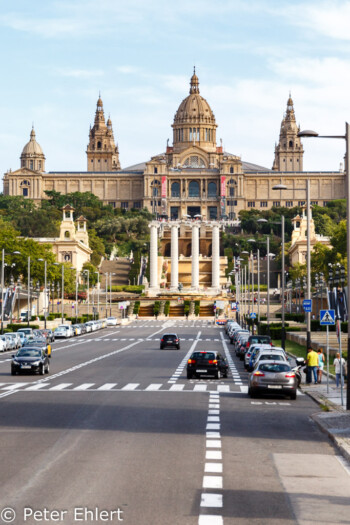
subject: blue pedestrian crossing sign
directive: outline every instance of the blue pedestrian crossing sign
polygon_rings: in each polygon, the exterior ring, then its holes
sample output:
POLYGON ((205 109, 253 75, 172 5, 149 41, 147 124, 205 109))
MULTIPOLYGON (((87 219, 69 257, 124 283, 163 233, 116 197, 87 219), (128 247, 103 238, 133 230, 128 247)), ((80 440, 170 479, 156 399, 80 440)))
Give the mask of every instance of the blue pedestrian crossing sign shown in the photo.
POLYGON ((250 314, 250 318, 252 319, 256 319, 256 314, 257 313, 253 312, 251 313, 250 314))
POLYGON ((320 310, 320 325, 335 325, 335 310, 320 310))
POLYGON ((311 312, 312 310, 312 300, 308 299, 304 299, 302 304, 305 312, 311 312))

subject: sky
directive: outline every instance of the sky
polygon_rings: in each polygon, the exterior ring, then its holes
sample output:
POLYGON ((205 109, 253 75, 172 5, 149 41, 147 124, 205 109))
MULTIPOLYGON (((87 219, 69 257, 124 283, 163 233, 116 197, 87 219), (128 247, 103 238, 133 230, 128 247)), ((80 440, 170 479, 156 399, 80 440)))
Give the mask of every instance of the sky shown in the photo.
MULTIPOLYGON (((189 82, 195 65, 200 84, 200 93, 209 103, 216 117, 218 142, 222 139, 225 150, 245 160, 271 169, 289 92, 293 98, 296 118, 302 130, 311 129, 322 135, 344 135, 346 121, 350 121, 350 1, 219 0, 178 0, 174 2, 155 0, 34 0, 13 0, 2 4, 0 15, 0 42, 2 72, 0 86, 0 107, 2 125, 0 131, 0 172, 20 168, 19 158, 34 123, 37 139, 46 157, 46 171, 86 171, 86 150, 90 124, 93 125, 97 99, 101 91, 106 119, 111 116, 115 140, 119 144, 121 168, 145 161, 165 150, 167 139, 172 143, 172 123, 176 110, 189 91, 189 82)), ((345 146, 344 140, 304 139, 304 171, 338 171, 344 156, 345 146)))

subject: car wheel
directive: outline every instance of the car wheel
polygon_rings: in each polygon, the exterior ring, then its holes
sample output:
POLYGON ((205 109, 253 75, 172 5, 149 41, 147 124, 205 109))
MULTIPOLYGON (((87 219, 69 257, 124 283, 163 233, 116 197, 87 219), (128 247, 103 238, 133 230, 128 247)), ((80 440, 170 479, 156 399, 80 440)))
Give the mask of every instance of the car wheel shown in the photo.
POLYGON ((228 373, 226 370, 223 375, 224 378, 227 378, 228 377, 228 373))
POLYGON ((248 393, 249 394, 251 398, 256 398, 257 396, 256 391, 253 389, 249 388, 248 393))
POLYGON ((298 393, 294 392, 290 395, 290 399, 292 400, 296 400, 297 394, 298 393))
POLYGON ((46 374, 49 374, 49 370, 50 368, 48 363, 46 370, 46 374))
POLYGON ((180 350, 180 344, 178 347, 177 345, 177 349, 180 350))
POLYGON ((40 375, 44 375, 45 373, 45 369, 43 364, 40 369, 40 375))
POLYGON ((192 379, 192 372, 187 371, 187 379, 192 379))
POLYGON ((220 379, 221 378, 221 374, 220 370, 218 370, 215 375, 216 380, 217 379, 220 379))
POLYGON ((162 346, 160 346, 161 351, 164 347, 162 346))
POLYGON ((14 376, 16 375, 16 371, 12 368, 11 369, 11 375, 14 376))

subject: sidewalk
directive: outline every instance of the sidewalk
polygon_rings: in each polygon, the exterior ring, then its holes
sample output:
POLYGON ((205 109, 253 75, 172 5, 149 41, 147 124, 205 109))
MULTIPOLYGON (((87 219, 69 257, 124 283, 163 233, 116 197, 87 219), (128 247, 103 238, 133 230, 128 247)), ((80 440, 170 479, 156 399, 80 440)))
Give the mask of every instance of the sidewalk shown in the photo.
POLYGON ((343 456, 350 462, 350 410, 346 411, 346 383, 343 389, 343 407, 341 404, 341 389, 336 387, 334 376, 330 374, 329 383, 329 391, 327 394, 327 377, 324 372, 322 380, 322 384, 308 384, 302 383, 300 387, 303 393, 307 394, 312 398, 321 406, 324 411, 314 414, 312 418, 320 428, 324 432, 328 435, 343 456))

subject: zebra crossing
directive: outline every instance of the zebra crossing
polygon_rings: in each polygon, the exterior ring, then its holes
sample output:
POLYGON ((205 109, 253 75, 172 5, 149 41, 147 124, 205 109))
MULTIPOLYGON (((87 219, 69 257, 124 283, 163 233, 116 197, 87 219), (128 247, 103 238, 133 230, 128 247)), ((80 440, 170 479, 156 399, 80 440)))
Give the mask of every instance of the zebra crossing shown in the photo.
POLYGON ((185 383, 170 384, 166 383, 152 383, 142 386, 141 383, 127 383, 125 384, 111 383, 98 384, 94 383, 85 383, 77 384, 65 382, 52 385, 50 382, 44 382, 32 384, 25 382, 21 382, 9 384, 3 383, 0 384, 0 392, 7 392, 23 391, 40 392, 47 391, 58 392, 96 392, 100 391, 105 392, 157 392, 161 391, 178 392, 218 392, 231 394, 246 393, 246 387, 242 387, 238 385, 232 384, 219 383, 215 380, 207 380, 189 381, 185 383))
MULTIPOLYGON (((84 339, 84 343, 101 342, 106 342, 129 341, 156 341, 159 343, 160 338, 159 337, 153 338, 155 337, 133 338, 127 337, 111 338, 106 337, 102 338, 98 338, 84 339)), ((197 340, 199 341, 218 342, 221 340, 218 338, 194 338, 180 337, 181 341, 193 341, 197 340)))

